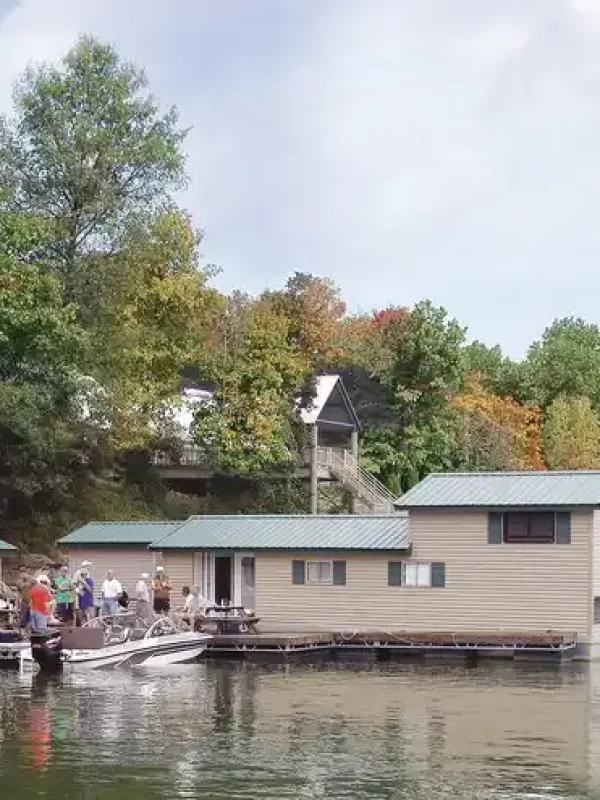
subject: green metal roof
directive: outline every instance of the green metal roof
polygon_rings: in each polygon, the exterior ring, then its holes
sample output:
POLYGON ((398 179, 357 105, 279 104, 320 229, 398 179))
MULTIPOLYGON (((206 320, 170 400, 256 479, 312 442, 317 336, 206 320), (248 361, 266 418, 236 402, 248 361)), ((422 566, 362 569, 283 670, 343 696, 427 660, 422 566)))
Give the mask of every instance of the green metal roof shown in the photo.
POLYGON ((442 507, 515 507, 600 506, 600 471, 573 471, 535 472, 524 472, 431 474, 396 501, 397 508, 442 507))
POLYGON ((302 550, 386 550, 407 549, 410 545, 408 517, 402 514, 377 516, 345 515, 229 515, 195 516, 164 538, 153 542, 152 549, 163 550, 173 549, 302 550))
POLYGON ((91 522, 58 540, 58 545, 75 546, 103 546, 129 544, 148 545, 152 542, 167 535, 183 524, 182 520, 157 522, 147 521, 127 522, 123 521, 107 522, 91 522))
POLYGON ((17 551, 18 548, 2 540, 0 540, 0 553, 5 552, 10 552, 17 551))

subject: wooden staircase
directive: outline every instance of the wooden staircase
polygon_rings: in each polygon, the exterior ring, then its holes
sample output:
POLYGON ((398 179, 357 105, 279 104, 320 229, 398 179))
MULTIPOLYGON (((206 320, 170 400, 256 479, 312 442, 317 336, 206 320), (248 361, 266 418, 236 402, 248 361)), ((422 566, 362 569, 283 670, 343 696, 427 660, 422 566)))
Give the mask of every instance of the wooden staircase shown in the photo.
POLYGON ((394 502, 395 496, 374 476, 362 467, 349 451, 335 448, 326 448, 320 447, 317 452, 317 460, 319 468, 324 468, 329 470, 333 478, 349 488, 355 498, 355 512, 367 514, 391 514, 395 512, 394 502))

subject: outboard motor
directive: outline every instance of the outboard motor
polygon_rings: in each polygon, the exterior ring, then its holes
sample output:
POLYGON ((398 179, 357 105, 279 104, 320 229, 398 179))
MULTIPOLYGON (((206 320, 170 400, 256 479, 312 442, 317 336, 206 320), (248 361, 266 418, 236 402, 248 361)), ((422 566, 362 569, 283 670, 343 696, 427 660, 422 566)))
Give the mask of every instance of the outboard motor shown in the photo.
POLYGON ((63 667, 62 650, 62 639, 60 630, 45 630, 47 631, 32 632, 30 637, 32 656, 34 660, 38 663, 42 672, 48 674, 56 673, 61 671, 63 667))

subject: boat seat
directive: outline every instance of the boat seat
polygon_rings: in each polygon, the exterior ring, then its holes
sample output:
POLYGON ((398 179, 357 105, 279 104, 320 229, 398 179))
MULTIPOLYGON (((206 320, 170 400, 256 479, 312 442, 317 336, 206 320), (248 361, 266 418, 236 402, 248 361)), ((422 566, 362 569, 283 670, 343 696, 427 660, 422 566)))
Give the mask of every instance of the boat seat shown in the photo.
POLYGON ((102 628, 94 627, 83 627, 65 626, 60 629, 62 644, 65 649, 101 649, 104 645, 104 632, 102 628))

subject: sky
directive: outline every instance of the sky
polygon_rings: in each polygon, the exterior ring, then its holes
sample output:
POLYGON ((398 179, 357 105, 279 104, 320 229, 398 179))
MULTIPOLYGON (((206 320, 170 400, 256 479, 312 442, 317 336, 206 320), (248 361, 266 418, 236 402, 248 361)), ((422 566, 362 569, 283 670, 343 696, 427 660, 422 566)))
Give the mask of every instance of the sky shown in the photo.
POLYGON ((600 323, 600 0, 251 0, 0 0, 0 112, 10 112, 12 82, 29 62, 59 59, 81 34, 91 34, 114 44, 123 56, 145 67, 153 91, 165 105, 178 105, 183 125, 192 127, 187 142, 190 183, 182 201, 206 236, 202 247, 207 261, 220 265, 219 287, 254 292, 281 285, 296 270, 333 278, 353 311, 413 303, 426 297, 443 306, 469 330, 469 337, 500 344, 509 355, 520 356, 554 318, 575 315, 600 323))

